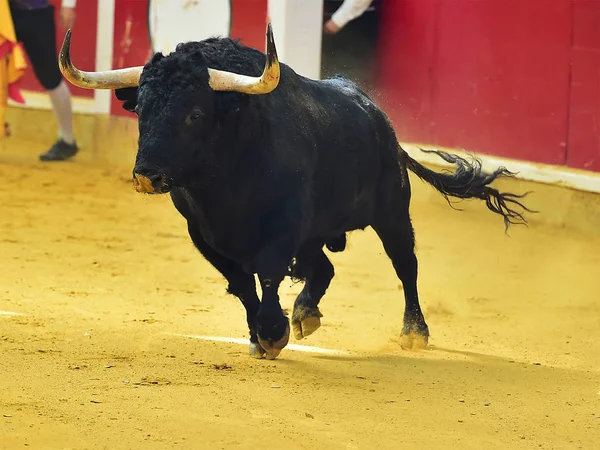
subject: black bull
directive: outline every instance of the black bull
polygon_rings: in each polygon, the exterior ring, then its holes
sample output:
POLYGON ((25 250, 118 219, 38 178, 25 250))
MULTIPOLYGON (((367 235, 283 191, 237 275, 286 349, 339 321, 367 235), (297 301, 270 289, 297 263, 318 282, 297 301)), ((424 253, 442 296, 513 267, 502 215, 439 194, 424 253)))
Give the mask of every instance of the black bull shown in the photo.
POLYGON ((286 275, 306 282, 295 302, 291 322, 297 340, 310 335, 320 326, 321 313, 318 306, 334 275, 334 268, 323 249, 344 251, 347 232, 372 226, 380 239, 404 288, 405 305, 402 347, 425 346, 430 333, 419 304, 414 236, 409 211, 411 192, 408 169, 446 196, 483 199, 490 210, 504 217, 505 224, 526 222, 514 206, 530 211, 517 200, 523 196, 500 192, 489 186, 497 177, 514 175, 502 167, 491 174, 482 173, 480 161, 471 162, 443 152, 434 152, 458 167, 454 174, 439 174, 417 163, 399 145, 393 127, 383 111, 353 83, 344 79, 315 81, 296 74, 288 65, 279 64, 269 25, 267 55, 225 37, 181 44, 169 55, 156 54, 144 67, 99 73, 82 72, 72 66, 69 55, 70 31, 61 50, 61 69, 70 82, 83 87, 113 89, 125 109, 137 112, 139 124, 139 146, 133 173, 136 190, 147 193, 169 193, 177 210, 186 218, 190 238, 205 258, 228 280, 228 292, 239 298, 247 311, 251 356, 275 358, 288 343, 290 327, 279 301, 278 288, 286 275), (257 295, 254 274, 258 275, 262 298, 257 295))

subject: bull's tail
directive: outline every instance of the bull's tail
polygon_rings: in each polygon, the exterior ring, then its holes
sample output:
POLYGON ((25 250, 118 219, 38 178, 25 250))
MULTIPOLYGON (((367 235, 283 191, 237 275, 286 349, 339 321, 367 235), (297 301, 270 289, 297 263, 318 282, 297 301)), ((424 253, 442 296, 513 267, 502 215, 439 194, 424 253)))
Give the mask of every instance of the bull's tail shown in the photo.
POLYGON ((480 160, 475 158, 470 161, 455 155, 440 151, 428 150, 420 150, 427 153, 435 153, 447 162, 455 164, 457 167, 454 173, 437 173, 425 167, 409 156, 405 151, 401 149, 404 154, 407 167, 424 181, 430 184, 444 196, 450 204, 449 196, 463 199, 472 198, 477 198, 485 201, 489 210, 503 216, 506 230, 510 224, 528 224, 523 214, 525 211, 535 213, 518 200, 527 196, 530 192, 520 195, 509 193, 502 193, 489 186, 496 179, 502 177, 514 177, 515 173, 508 171, 504 166, 489 174, 482 171, 482 164, 480 160), (521 208, 521 212, 515 211, 514 207, 521 208))

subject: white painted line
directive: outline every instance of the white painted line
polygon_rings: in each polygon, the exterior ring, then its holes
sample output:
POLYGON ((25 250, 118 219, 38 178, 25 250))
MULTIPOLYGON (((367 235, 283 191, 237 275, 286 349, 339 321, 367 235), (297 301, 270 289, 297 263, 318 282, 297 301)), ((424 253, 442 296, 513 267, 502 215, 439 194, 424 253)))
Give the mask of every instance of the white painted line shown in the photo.
MULTIPOLYGON (((182 337, 186 337, 196 339, 220 342, 233 343, 243 345, 249 345, 249 339, 212 336, 190 335, 186 334, 170 333, 166 332, 165 334, 182 337)), ((335 355, 349 355, 348 352, 341 351, 312 346, 307 346, 295 344, 288 344, 284 349, 295 351, 335 355)))
POLYGON ((0 316, 19 316, 24 315, 21 313, 8 311, 0 310, 0 316))

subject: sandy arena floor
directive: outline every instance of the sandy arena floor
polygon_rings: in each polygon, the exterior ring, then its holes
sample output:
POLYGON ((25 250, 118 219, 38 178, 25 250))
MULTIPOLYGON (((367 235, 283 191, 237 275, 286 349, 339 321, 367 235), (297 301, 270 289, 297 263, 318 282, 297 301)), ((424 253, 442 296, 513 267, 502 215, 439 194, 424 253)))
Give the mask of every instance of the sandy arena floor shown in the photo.
MULTIPOLYGON (((85 162, 50 165, 31 163, 38 151, 0 163, 0 444, 1 449, 164 449, 169 448, 414 449, 593 449, 600 441, 600 235, 586 235, 547 225, 511 229, 511 237, 505 236, 501 219, 474 202, 461 212, 450 209, 441 197, 413 203, 412 210, 417 237, 422 304, 432 333, 429 350, 405 353, 398 344, 403 308, 402 288, 372 230, 352 234, 347 252, 331 255, 338 274, 322 303, 323 327, 302 343, 349 353, 336 356, 285 350, 276 361, 256 361, 247 356, 247 345, 199 340, 181 335, 201 335, 245 338, 247 333, 242 305, 225 293, 225 282, 193 248, 182 220, 168 199, 137 195, 130 186, 130 167, 104 169, 85 162)), ((289 309, 301 287, 285 281, 282 304, 289 309)), ((411 180, 416 192, 432 189, 415 179, 411 180)))

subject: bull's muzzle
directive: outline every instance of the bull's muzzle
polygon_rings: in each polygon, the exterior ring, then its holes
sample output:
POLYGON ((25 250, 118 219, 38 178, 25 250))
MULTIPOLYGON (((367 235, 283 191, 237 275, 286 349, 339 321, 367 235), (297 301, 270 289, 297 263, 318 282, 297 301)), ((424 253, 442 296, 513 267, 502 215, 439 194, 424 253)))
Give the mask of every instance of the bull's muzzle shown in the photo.
POLYGON ((163 194, 169 192, 171 188, 170 183, 166 176, 158 174, 148 174, 144 175, 133 171, 133 185, 135 190, 140 193, 153 194, 163 194))

